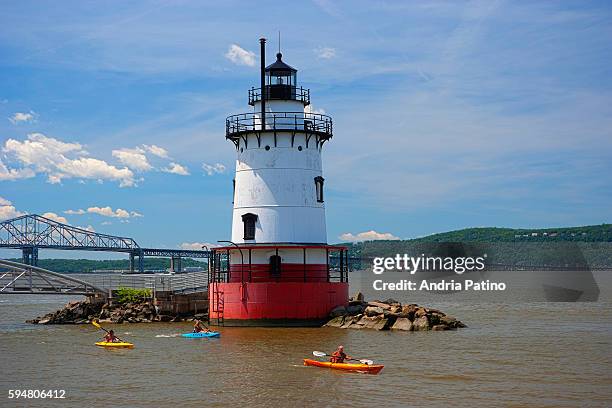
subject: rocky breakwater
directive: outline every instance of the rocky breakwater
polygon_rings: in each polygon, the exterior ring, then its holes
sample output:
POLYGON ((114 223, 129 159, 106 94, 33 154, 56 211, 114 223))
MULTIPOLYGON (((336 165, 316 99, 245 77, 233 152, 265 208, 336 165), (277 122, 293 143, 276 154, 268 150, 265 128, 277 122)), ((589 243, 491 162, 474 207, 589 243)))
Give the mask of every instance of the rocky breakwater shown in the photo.
POLYGON ((348 329, 400 330, 405 331, 425 331, 432 330, 437 331, 468 327, 460 321, 438 310, 419 306, 415 304, 408 304, 404 305, 393 299, 388 299, 384 301, 365 301, 362 294, 358 293, 349 300, 348 306, 341 306, 334 308, 330 314, 330 319, 324 326, 348 329))
POLYGON ((94 320, 98 320, 102 323, 139 323, 162 322, 178 322, 196 318, 202 319, 207 317, 204 315, 190 315, 170 313, 171 314, 160 314, 158 307, 154 305, 152 301, 145 301, 125 303, 111 303, 80 301, 76 301, 67 303, 62 309, 28 321, 26 323, 39 324, 87 324, 94 320))

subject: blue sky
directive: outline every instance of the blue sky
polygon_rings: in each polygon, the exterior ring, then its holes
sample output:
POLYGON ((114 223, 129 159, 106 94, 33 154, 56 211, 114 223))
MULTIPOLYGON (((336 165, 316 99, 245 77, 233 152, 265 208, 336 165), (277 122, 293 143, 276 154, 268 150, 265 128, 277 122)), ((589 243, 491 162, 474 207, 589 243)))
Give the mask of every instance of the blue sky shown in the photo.
POLYGON ((310 89, 314 108, 333 116, 335 135, 323 152, 329 242, 368 231, 405 238, 472 226, 549 227, 612 222, 612 8, 608 2, 338 2, 326 1, 302 2, 280 7, 278 2, 200 2, 178 1, 126 2, 19 2, 0 3, 0 217, 26 213, 53 213, 73 224, 112 234, 132 236, 143 246, 177 247, 229 238, 234 148, 224 137, 224 117, 249 110, 246 90, 258 82, 258 37, 269 37, 268 60, 273 60, 280 29, 284 59, 299 70, 298 81, 310 89))

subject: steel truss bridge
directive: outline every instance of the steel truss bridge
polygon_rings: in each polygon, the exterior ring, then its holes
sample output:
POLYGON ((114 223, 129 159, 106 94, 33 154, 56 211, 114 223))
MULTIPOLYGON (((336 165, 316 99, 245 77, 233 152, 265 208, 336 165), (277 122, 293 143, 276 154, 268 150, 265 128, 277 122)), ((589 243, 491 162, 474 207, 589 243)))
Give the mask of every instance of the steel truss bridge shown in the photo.
POLYGON ((0 294, 49 294, 72 295, 84 295, 89 296, 98 294, 103 296, 108 292, 101 287, 81 280, 34 266, 5 260, 0 260, 0 294))
POLYGON ((131 272, 137 271, 144 272, 144 256, 169 257, 171 261, 170 267, 172 271, 182 271, 181 259, 185 257, 192 258, 209 258, 209 251, 150 248, 143 248, 132 238, 103 234, 64 224, 36 214, 30 214, 0 222, 0 248, 17 249, 22 250, 22 264, 37 266, 39 249, 96 251, 125 253, 129 255, 129 268, 131 272))

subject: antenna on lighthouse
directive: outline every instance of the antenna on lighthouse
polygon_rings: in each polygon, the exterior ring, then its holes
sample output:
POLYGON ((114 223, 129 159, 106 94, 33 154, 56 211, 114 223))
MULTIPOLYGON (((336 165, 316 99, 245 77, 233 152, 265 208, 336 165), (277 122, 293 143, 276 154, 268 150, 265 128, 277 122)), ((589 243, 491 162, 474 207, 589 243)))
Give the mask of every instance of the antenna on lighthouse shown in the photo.
POLYGON ((263 36, 260 40, 260 53, 261 71, 260 76, 261 98, 261 112, 262 130, 266 130, 266 120, 265 116, 266 112, 266 106, 265 99, 266 101, 265 82, 265 46, 266 40, 263 36))
POLYGON ((278 51, 280 54, 281 50, 281 32, 279 29, 278 34, 278 51))

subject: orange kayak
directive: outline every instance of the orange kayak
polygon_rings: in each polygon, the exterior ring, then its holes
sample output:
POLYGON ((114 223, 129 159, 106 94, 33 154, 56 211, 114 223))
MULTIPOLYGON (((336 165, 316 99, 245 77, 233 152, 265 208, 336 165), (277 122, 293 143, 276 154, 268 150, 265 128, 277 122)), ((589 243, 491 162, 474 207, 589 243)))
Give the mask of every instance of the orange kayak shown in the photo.
POLYGON ((325 362, 309 359, 304 359, 304 366, 313 366, 340 370, 358 372, 358 373, 377 374, 384 368, 384 365, 370 365, 358 363, 337 363, 325 362))

